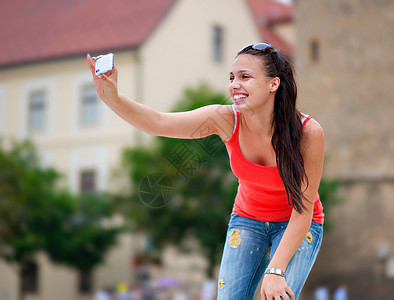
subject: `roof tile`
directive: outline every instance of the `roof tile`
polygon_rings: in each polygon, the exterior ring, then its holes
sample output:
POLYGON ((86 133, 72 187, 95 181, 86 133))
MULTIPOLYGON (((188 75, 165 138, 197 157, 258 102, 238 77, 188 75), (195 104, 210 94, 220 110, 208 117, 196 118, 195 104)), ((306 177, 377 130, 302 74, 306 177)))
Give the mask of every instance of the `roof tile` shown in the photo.
POLYGON ((177 0, 119 0, 115 1, 95 0, 31 0, 27 1, 21 0, 14 0, 2 2, 0 12, 0 54, 0 67, 10 66, 25 63, 83 54, 88 52, 92 53, 102 51, 138 47, 152 32, 177 0))
POLYGON ((273 0, 246 0, 249 6, 251 12, 254 17, 257 26, 260 32, 262 38, 266 42, 270 43, 273 47, 278 49, 284 54, 288 56, 292 56, 292 50, 290 46, 276 34, 272 29, 273 25, 283 22, 288 22, 292 21, 293 17, 293 6, 286 4, 273 0))

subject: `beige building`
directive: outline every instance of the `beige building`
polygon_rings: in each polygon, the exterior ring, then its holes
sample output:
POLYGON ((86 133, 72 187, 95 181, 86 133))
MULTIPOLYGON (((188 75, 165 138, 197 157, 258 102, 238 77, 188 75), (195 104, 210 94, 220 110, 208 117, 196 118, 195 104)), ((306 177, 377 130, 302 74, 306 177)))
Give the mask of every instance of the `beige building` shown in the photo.
POLYGON ((347 284, 351 299, 392 299, 394 282, 394 220, 393 216, 394 174, 394 84, 394 1, 326 1, 296 1, 297 32, 296 65, 298 71, 300 92, 300 102, 306 111, 317 118, 324 128, 326 137, 326 161, 324 173, 327 178, 339 178, 343 182, 340 192, 345 202, 333 206, 329 213, 330 221, 334 224, 334 228, 325 234, 321 252, 309 281, 311 289, 319 285, 326 285, 332 293, 341 282, 347 284))
MULTIPOLYGON (((121 93, 161 111, 168 111, 182 94, 185 87, 195 87, 202 82, 207 82, 217 90, 226 91, 229 70, 235 54, 242 46, 264 39, 260 28, 266 24, 258 24, 251 14, 253 1, 235 0, 139 0, 121 3, 99 0, 89 0, 77 2, 57 1, 36 1, 32 3, 17 1, 2 4, 3 17, 0 23, 2 30, 0 39, 0 136, 32 139, 37 146, 43 166, 53 166, 67 175, 66 184, 72 192, 79 193, 85 189, 106 190, 124 188, 123 184, 111 181, 113 171, 119 167, 121 150, 125 147, 149 141, 149 137, 133 128, 113 113, 98 100, 86 61, 86 52, 93 55, 113 52, 119 73, 119 89, 121 93)), ((36 291, 27 293, 27 300, 39 299, 47 300, 92 299, 92 294, 81 294, 78 290, 78 277, 74 270, 52 264, 43 253, 37 256, 38 266, 36 291)), ((126 235, 120 238, 119 246, 111 251, 104 264, 95 270, 92 292, 106 285, 132 281, 133 272, 130 262, 133 255, 143 247, 144 237, 126 235)), ((198 256, 179 254, 176 249, 168 249, 163 259, 169 274, 181 274, 181 278, 192 278, 194 283, 192 290, 196 293, 203 279, 206 262, 198 256), (176 267, 170 257, 176 257, 178 263, 176 267)), ((0 300, 16 300, 19 296, 18 266, 0 261, 0 300)), ((284 24, 279 34, 289 38, 289 31, 284 24)), ((267 36, 267 40, 274 38, 275 34, 267 36)), ((155 276, 163 275, 158 269, 155 276)), ((267 2, 276 5, 272 0, 267 2)))

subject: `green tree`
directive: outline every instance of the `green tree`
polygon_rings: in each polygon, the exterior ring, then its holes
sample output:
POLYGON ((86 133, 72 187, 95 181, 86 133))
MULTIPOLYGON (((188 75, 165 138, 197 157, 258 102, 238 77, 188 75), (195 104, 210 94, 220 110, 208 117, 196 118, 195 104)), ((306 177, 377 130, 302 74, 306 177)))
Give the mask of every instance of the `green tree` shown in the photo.
MULTIPOLYGON (((61 174, 52 168, 41 168, 35 148, 32 142, 27 141, 21 142, 12 141, 7 148, 0 142, 0 257, 10 262, 18 263, 20 271, 35 261, 35 255, 40 251, 46 252, 53 261, 71 266, 82 272, 90 271, 94 266, 101 262, 109 247, 115 243, 116 236, 119 232, 120 228, 112 226, 103 227, 103 222, 110 219, 112 211, 109 204, 108 198, 101 195, 87 195, 75 196, 63 189, 59 189, 59 183, 62 178, 61 174)), ((23 297, 23 287, 20 295, 23 297)))
POLYGON ((19 143, 14 142, 8 151, 3 147, 0 148, 0 256, 9 261, 16 261, 22 263, 33 258, 37 251, 42 250, 45 244, 46 227, 51 224, 53 218, 61 218, 72 212, 72 199, 67 195, 63 194, 59 195, 55 195, 55 184, 60 178, 60 174, 53 169, 45 169, 39 168, 38 159, 32 143, 28 142, 19 143), (39 226, 40 231, 34 229, 39 226))
POLYGON ((319 188, 319 194, 324 210, 325 216, 324 229, 330 231, 335 225, 330 221, 328 217, 330 214, 331 207, 336 204, 341 203, 345 200, 339 196, 339 189, 341 185, 341 181, 336 178, 328 179, 324 177, 321 181, 319 188))
POLYGON ((74 196, 72 212, 63 218, 58 218, 54 219, 51 225, 51 230, 47 231, 45 250, 53 262, 67 265, 77 270, 84 280, 80 282, 80 291, 88 292, 90 287, 91 282, 86 282, 86 280, 92 280, 92 272, 94 268, 101 263, 110 248, 116 245, 116 241, 118 234, 122 231, 122 227, 112 224, 111 219, 113 215, 113 209, 108 197, 102 194, 87 194, 85 195, 74 196))
MULTIPOLYGON (((123 212, 135 227, 148 233, 152 240, 152 249, 158 253, 164 245, 170 243, 180 246, 183 250, 188 250, 188 246, 184 242, 185 238, 192 237, 198 240, 201 247, 212 268, 217 264, 221 254, 225 237, 229 217, 236 192, 237 182, 229 167, 228 156, 224 145, 218 136, 212 136, 199 140, 185 139, 156 138, 154 144, 150 148, 141 147, 126 149, 123 154, 123 164, 129 175, 132 194, 124 196, 116 196, 123 212), (150 182, 150 186, 146 186, 145 182, 150 182)), ((183 97, 174 111, 182 111, 194 109, 208 104, 222 104, 226 102, 226 95, 219 93, 215 93, 207 85, 202 85, 197 89, 187 89, 183 97)))

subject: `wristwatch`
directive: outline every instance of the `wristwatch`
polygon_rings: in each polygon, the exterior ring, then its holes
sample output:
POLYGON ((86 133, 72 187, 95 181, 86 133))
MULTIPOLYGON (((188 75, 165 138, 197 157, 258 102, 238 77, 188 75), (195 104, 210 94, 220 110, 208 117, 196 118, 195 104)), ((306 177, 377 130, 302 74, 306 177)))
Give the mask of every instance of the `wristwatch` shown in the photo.
POLYGON ((285 273, 285 272, 280 269, 276 268, 268 268, 265 270, 265 274, 273 274, 278 275, 284 277, 285 273))

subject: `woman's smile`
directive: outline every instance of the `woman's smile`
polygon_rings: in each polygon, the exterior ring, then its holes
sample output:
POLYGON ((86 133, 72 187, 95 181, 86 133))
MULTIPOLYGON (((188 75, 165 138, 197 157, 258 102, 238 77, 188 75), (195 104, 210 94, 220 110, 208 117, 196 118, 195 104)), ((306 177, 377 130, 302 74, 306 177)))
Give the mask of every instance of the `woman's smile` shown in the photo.
POLYGON ((233 100, 234 104, 236 104, 237 105, 242 103, 247 99, 248 95, 243 93, 237 93, 233 94, 233 100))

